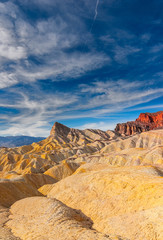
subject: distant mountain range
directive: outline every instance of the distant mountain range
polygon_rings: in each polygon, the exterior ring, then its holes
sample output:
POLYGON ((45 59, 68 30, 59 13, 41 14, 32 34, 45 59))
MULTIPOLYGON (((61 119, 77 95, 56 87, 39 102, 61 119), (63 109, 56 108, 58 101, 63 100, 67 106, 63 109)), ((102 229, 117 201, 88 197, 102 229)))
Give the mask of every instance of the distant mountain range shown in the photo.
MULTIPOLYGON (((141 113, 138 119, 125 123, 121 123, 117 124, 116 129, 115 127, 114 133, 110 131, 109 130, 109 134, 114 135, 130 136, 131 135, 155 129, 159 129, 163 128, 163 111, 158 111, 160 112, 152 113, 141 113)), ((79 141, 82 134, 83 135, 85 136, 85 131, 84 134, 81 130, 71 129, 61 124, 56 122, 53 127, 50 135, 54 135, 57 139, 57 141, 61 142, 65 141, 66 142, 73 141, 74 135, 79 141), (71 139, 67 139, 67 137, 71 137, 71 139)), ((38 142, 46 138, 41 137, 19 136, 8 136, 4 137, 0 137, 0 147, 17 147, 25 145, 29 145, 33 143, 34 142, 38 142)), ((93 134, 97 135, 100 133, 96 130, 91 130, 91 135, 93 134)), ((108 134, 108 130, 104 133, 103 131, 102 135, 103 137, 108 134)))
POLYGON ((33 143, 34 142, 38 142, 44 139, 43 137, 38 137, 22 136, 7 136, 5 137, 0 137, 0 147, 17 147, 25 145, 29 145, 33 143))

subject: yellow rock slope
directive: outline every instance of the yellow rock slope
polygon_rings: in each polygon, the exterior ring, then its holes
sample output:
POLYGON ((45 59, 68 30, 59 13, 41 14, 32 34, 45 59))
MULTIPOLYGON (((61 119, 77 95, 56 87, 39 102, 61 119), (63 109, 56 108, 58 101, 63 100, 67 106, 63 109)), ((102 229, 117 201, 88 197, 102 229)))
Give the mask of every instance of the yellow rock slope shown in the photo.
POLYGON ((55 197, 70 207, 81 210, 86 215, 92 219, 94 228, 106 234, 118 234, 125 238, 136 240, 163 240, 163 227, 162 223, 163 213, 163 179, 159 176, 162 174, 161 170, 150 166, 144 167, 145 166, 125 167, 111 167, 108 165, 101 166, 93 164, 88 164, 83 166, 77 170, 77 174, 71 176, 56 183, 48 194, 48 197, 55 197))
POLYGON ((92 223, 91 219, 84 215, 82 212, 68 207, 59 201, 55 199, 49 199, 42 197, 35 197, 21 200, 15 203, 11 208, 11 212, 10 219, 6 225, 12 232, 16 236, 23 240, 124 240, 118 236, 110 237, 98 232, 92 228, 92 223))

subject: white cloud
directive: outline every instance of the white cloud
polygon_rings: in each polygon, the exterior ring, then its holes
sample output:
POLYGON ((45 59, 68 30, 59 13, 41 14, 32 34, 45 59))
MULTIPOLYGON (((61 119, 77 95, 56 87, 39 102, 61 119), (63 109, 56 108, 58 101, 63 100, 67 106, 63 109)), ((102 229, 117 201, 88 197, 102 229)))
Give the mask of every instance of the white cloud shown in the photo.
MULTIPOLYGON (((17 92, 17 98, 11 99, 4 98, 0 95, 0 107, 11 109, 17 109, 18 113, 13 114, 9 117, 2 113, 1 121, 3 121, 9 126, 8 129, 0 129, 0 135, 15 135, 19 134, 34 136, 47 136, 51 127, 48 122, 52 122, 69 119, 96 118, 101 118, 106 116, 109 120, 108 123, 101 121, 97 123, 93 122, 87 125, 79 126, 79 128, 98 128, 106 130, 107 129, 113 129, 114 125, 111 115, 118 112, 127 111, 127 107, 132 109, 136 105, 148 102, 163 95, 163 89, 154 88, 154 89, 147 87, 147 81, 146 84, 140 81, 132 82, 125 80, 120 80, 116 82, 110 81, 104 82, 98 81, 91 85, 78 85, 82 92, 76 91, 67 93, 61 92, 55 92, 48 95, 37 88, 37 92, 33 92, 27 91, 26 94, 18 89, 13 89, 13 93, 17 92)), ((148 85, 152 87, 152 82, 148 81, 148 85)), ((12 95, 12 92, 8 93, 12 95)))
POLYGON ((0 135, 18 135, 41 136, 48 136, 51 126, 49 125, 49 121, 56 121, 55 117, 67 111, 71 105, 77 101, 77 97, 68 95, 69 94, 62 93, 62 95, 52 94, 45 95, 42 91, 38 92, 33 96, 31 93, 25 94, 18 89, 13 92, 17 92, 18 98, 11 101, 11 99, 0 99, 0 107, 7 108, 12 110, 16 109, 20 113, 14 114, 10 116, 3 114, 5 115, 0 116, 1 121, 4 121, 4 124, 9 126, 5 129, 0 129, 0 135))
MULTIPOLYGON (((1 67, 8 65, 11 71, 6 70, 6 73, 3 69, 3 74, 12 76, 13 81, 9 76, 8 84, 10 86, 20 82, 29 83, 42 79, 43 80, 49 78, 56 82, 56 78, 61 78, 64 80, 69 77, 73 78, 77 78, 89 71, 100 68, 105 64, 109 65, 111 61, 110 57, 101 52, 97 52, 92 48, 89 53, 74 51, 67 53, 66 50, 70 48, 71 49, 79 45, 82 47, 85 43, 90 44, 90 39, 92 45, 92 37, 90 33, 85 33, 83 40, 80 34, 86 30, 84 25, 77 16, 67 14, 69 21, 58 15, 49 18, 45 20, 39 20, 34 24, 30 23, 27 19, 23 18, 23 14, 17 6, 13 4, 1 3, 0 8, 1 13, 0 18, 0 51, 1 67), (76 23, 75 27, 70 28, 70 25, 75 23, 76 23), (13 17, 12 18, 8 15, 10 12, 13 17), (31 55, 34 61, 31 61, 31 55)), ((1 85, 1 88, 7 86, 7 83, 1 85)), ((35 2, 40 4, 40 0, 35 2)))
POLYGON ((99 110, 92 110, 98 114, 103 114, 112 111, 112 112, 116 111, 142 103, 144 103, 150 101, 163 95, 163 88, 156 88, 152 89, 153 81, 146 81, 140 82, 142 81, 136 81, 132 82, 125 80, 120 80, 118 81, 105 81, 107 82, 97 81, 95 82, 91 85, 84 84, 80 85, 82 93, 87 93, 87 96, 89 96, 90 100, 86 105, 81 105, 80 107, 84 109, 85 107, 94 109, 93 108, 101 106, 108 106, 108 109, 104 108, 99 110))
POLYGON ((1 18, 4 14, 5 16, 7 15, 8 17, 16 19, 17 15, 19 11, 17 6, 13 3, 11 1, 7 1, 3 3, 0 3, 0 13, 2 14, 1 18))
POLYGON ((151 109, 155 109, 153 110, 159 109, 163 109, 163 104, 158 104, 156 105, 152 105, 140 107, 134 108, 133 107, 130 111, 140 110, 151 109))
MULTIPOLYGON (((61 54, 55 59, 49 59, 45 56, 45 61, 47 58, 47 63, 46 61, 44 65, 38 65, 29 63, 31 62, 26 61, 24 66, 19 65, 15 67, 15 71, 13 72, 12 73, 12 77, 18 81, 16 82, 13 81, 13 84, 20 82, 28 83, 34 82, 38 80, 50 79, 53 81, 59 81, 56 79, 60 79, 65 80, 68 78, 77 78, 90 71, 93 70, 101 68, 104 64, 110 65, 111 61, 109 57, 102 53, 96 53, 91 52, 93 53, 83 54, 79 54, 75 53, 70 56, 65 54, 61 54)), ((3 74, 7 74, 7 72, 3 74)))
POLYGON ((160 44, 153 46, 150 50, 151 53, 157 53, 163 50, 163 44, 160 43, 160 44))
POLYGON ((28 136, 33 136, 38 137, 42 136, 45 137, 49 135, 50 135, 50 131, 47 126, 48 126, 48 122, 41 122, 37 121, 36 123, 29 125, 25 124, 21 124, 21 128, 19 123, 17 124, 10 124, 12 125, 8 128, 4 130, 0 130, 0 135, 11 136, 23 135, 28 136))
POLYGON ((114 129, 116 125, 115 121, 114 123, 99 121, 101 122, 91 123, 85 124, 81 126, 77 126, 76 128, 84 130, 82 129, 99 129, 104 131, 109 130, 114 130, 114 129))
POLYGON ((6 58, 10 60, 18 60, 24 58, 26 58, 26 52, 24 48, 20 46, 16 46, 2 45, 4 46, 0 46, 0 57, 2 57, 6 58))
POLYGON ((128 40, 135 39, 135 35, 131 33, 128 31, 126 31, 121 29, 117 29, 116 28, 115 33, 116 38, 124 40, 125 39, 126 40, 127 39, 128 40))
POLYGON ((0 89, 8 87, 17 83, 18 82, 14 75, 15 74, 11 74, 6 72, 0 72, 0 89))
POLYGON ((100 37, 101 40, 108 44, 112 44, 115 43, 115 39, 109 34, 107 35, 103 35, 105 36, 100 37))
POLYGON ((7 60, 17 60, 26 58, 26 48, 23 46, 21 44, 14 31, 14 26, 12 22, 10 20, 2 15, 1 17, 0 15, 0 37, 0 59, 5 58, 7 62, 7 60))
MULTIPOLYGON (((71 85, 66 94, 62 91, 60 92, 49 90, 49 94, 39 89, 40 80, 50 79, 52 81, 74 80, 91 71, 99 69, 104 66, 110 67, 114 63, 108 54, 96 49, 96 40, 94 40, 94 35, 89 32, 89 27, 84 24, 89 19, 90 25, 94 15, 95 0, 90 1, 84 0, 79 3, 79 1, 65 0, 64 3, 60 0, 53 1, 49 0, 25 0, 19 1, 27 10, 32 8, 34 4, 37 9, 48 13, 50 17, 42 19, 32 20, 27 19, 19 7, 9 1, 0 4, 0 89, 4 91, 6 96, 0 95, 0 107, 7 108, 8 115, 2 112, 0 117, 0 121, 9 126, 9 129, 0 129, 0 134, 17 135, 17 134, 41 136, 47 136, 51 127, 49 123, 57 120, 81 118, 98 118, 115 112, 119 112, 129 107, 133 107, 137 104, 148 102, 162 95, 162 89, 154 88, 150 81, 146 82, 125 80, 113 81, 97 81, 91 84, 92 78, 89 79, 90 83, 81 85, 72 92, 71 85), (13 86, 19 83, 24 86, 21 88, 13 86)), ((113 45, 108 49, 116 62, 122 64, 128 64, 129 57, 142 50, 135 45, 135 35, 129 32, 120 29, 110 30, 114 34, 110 33, 100 38, 105 44, 113 45)), ((106 123, 102 121, 101 122, 84 125, 84 127, 99 128, 105 128, 106 123)), ((151 52, 156 53, 163 49, 161 44, 160 44, 151 48, 151 52)), ((150 33, 146 33, 138 39, 147 42, 150 38, 150 33)), ((104 17, 105 13, 98 16, 100 20, 105 21, 104 17)), ((113 2, 115 0, 110 0, 109 4, 113 2)), ((111 128, 108 122, 107 128, 111 128)), ((102 8, 100 4, 99 12, 102 8)))
POLYGON ((158 71, 155 75, 155 76, 159 76, 162 80, 163 76, 163 71, 159 72, 158 71))
POLYGON ((61 17, 58 17, 54 18, 50 18, 46 20, 41 20, 36 23, 34 27, 29 23, 19 18, 16 22, 16 31, 20 39, 21 43, 23 43, 28 49, 28 54, 39 56, 41 56, 47 53, 51 55, 52 52, 56 54, 63 49, 67 47, 69 47, 73 45, 80 40, 78 37, 73 31, 68 33, 66 32, 67 30, 68 25, 61 17))
POLYGON ((149 33, 143 33, 145 34, 141 35, 141 40, 145 41, 143 42, 148 42, 151 38, 151 34, 149 33))
POLYGON ((132 46, 126 45, 125 47, 117 46, 116 46, 114 50, 113 50, 115 54, 114 58, 115 60, 116 61, 121 64, 128 64, 128 56, 129 56, 142 50, 139 48, 134 47, 132 46))

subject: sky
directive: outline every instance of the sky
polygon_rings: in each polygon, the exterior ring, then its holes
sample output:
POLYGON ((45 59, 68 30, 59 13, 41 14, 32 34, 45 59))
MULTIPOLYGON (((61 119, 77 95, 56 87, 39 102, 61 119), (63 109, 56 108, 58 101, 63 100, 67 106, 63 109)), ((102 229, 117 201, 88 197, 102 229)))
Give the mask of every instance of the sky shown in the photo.
POLYGON ((0 4, 0 136, 15 135, 48 136, 52 125, 57 121, 70 127, 82 129, 87 128, 96 128, 104 130, 113 129, 117 123, 135 120, 141 112, 155 112, 163 109, 163 0, 56 0, 14 0, 8 1, 2 0, 0 4))

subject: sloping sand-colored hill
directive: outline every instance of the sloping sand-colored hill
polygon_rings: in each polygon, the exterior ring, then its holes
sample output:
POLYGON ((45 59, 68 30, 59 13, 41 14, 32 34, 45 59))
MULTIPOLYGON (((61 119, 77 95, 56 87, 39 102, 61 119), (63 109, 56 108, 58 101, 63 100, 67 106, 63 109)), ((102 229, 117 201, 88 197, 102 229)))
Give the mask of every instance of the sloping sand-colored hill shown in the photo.
POLYGON ((163 240, 163 227, 162 223, 163 215, 163 129, 159 129, 136 134, 132 136, 123 136, 113 131, 92 130, 92 129, 81 130, 69 128, 59 123, 55 123, 48 138, 31 145, 14 148, 0 148, 0 239, 3 240, 65 240, 102 240, 106 239, 111 240, 163 240))
POLYGON ((33 240, 44 239, 51 240, 55 239, 62 240, 80 240, 84 239, 97 240, 117 240, 124 239, 117 236, 110 237, 106 235, 99 232, 92 228, 92 223, 91 219, 84 215, 81 211, 73 209, 67 206, 61 202, 54 198, 50 199, 41 197, 35 197, 22 200, 15 203, 11 208, 11 212, 10 219, 7 223, 7 226, 11 229, 15 236, 20 237, 20 239, 33 240))
POLYGON ((70 207, 81 210, 86 215, 92 219, 94 228, 106 234, 113 234, 117 233, 123 237, 130 239, 140 240, 144 239, 149 240, 159 240, 163 239, 163 227, 162 223, 163 213, 163 180, 161 176, 163 173, 160 169, 148 166, 120 167, 111 167, 106 165, 86 164, 78 169, 76 174, 64 179, 53 185, 53 187, 48 194, 48 197, 55 197, 70 207))

